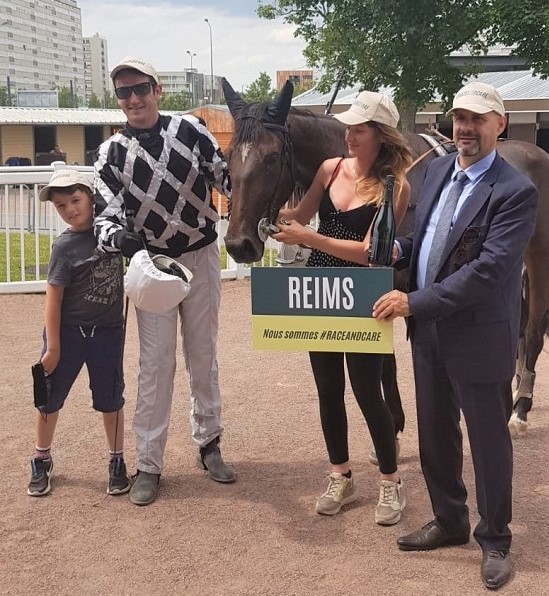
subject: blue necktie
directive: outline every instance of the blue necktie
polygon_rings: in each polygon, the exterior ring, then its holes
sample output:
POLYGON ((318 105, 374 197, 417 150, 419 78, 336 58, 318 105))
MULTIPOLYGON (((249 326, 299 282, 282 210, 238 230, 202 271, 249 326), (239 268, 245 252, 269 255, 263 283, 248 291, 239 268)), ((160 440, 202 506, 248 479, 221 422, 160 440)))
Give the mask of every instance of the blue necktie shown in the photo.
POLYGON ((427 263, 425 279, 425 288, 434 282, 440 266, 441 259, 451 226, 453 217, 459 198, 462 193, 464 185, 468 179, 467 175, 462 169, 456 173, 456 179, 451 186, 437 223, 427 263))

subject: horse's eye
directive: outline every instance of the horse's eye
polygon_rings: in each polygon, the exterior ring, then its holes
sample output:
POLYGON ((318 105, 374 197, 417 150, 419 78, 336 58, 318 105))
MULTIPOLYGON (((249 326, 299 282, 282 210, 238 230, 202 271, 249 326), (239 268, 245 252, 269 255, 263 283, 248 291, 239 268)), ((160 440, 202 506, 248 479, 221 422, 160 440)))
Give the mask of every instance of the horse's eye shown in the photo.
POLYGON ((273 167, 275 165, 280 162, 280 155, 277 153, 270 153, 265 156, 264 161, 264 165, 269 168, 273 167))

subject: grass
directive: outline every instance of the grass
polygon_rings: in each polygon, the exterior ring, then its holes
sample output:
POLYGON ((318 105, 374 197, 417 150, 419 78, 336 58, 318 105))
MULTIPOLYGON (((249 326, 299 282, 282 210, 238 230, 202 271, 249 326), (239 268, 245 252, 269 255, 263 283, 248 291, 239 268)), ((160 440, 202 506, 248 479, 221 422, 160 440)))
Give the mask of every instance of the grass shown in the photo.
MULTIPOLYGON (((35 271, 36 251, 36 238, 35 234, 27 233, 23 233, 23 242, 21 242, 21 236, 19 232, 12 232, 9 234, 10 260, 10 281, 14 282, 18 281, 22 281, 21 266, 21 249, 22 243, 24 248, 25 276, 25 281, 34 281, 38 279, 45 279, 47 266, 49 260, 51 243, 49 234, 38 234, 38 260, 40 268, 39 277, 37 279, 35 271)), ((0 282, 7 282, 7 265, 5 259, 0 259, 0 282)), ((6 232, 0 232, 0 254, 6 254, 6 232)))
MULTIPOLYGON (((21 268, 21 237, 19 232, 11 232, 9 236, 10 238, 10 281, 14 282, 22 281, 21 268)), ((35 234, 28 233, 24 233, 23 238, 25 259, 25 281, 35 281, 37 278, 35 274, 35 261, 36 255, 35 234)), ((38 246, 40 273, 38 279, 46 279, 46 275, 50 252, 50 238, 49 234, 38 234, 38 246)), ((268 266, 271 264, 275 265, 274 259, 277 253, 277 249, 266 249, 264 255, 264 260, 253 264, 256 266, 268 266)), ((5 259, 0 259, 0 282, 7 282, 7 268, 5 259)), ((221 246, 221 269, 226 269, 228 260, 226 250, 224 245, 221 246)), ((0 232, 0 254, 6 254, 6 232, 0 232)))

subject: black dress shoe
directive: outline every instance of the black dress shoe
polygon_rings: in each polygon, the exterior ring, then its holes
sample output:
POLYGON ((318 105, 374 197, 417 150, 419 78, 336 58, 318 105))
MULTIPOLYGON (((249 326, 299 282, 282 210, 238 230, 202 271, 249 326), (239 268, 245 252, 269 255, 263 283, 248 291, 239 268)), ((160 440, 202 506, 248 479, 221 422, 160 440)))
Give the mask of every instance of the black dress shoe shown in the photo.
POLYGON ((433 550, 441 547, 453 545, 461 545, 469 542, 469 537, 470 529, 465 530, 463 533, 455 534, 450 534, 439 525, 435 519, 416 531, 397 539, 397 544, 399 549, 408 551, 427 550, 433 550))
POLYGON ((486 588, 495 590, 506 584, 510 578, 511 574, 511 566, 510 555, 508 551, 494 550, 484 550, 481 567, 481 575, 483 583, 486 588))

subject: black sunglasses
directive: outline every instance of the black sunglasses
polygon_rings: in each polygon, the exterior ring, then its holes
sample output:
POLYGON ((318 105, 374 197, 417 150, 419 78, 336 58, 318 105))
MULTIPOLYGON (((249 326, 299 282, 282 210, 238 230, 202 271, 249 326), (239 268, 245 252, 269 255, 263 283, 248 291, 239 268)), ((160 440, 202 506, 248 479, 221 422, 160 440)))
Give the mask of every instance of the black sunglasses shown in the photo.
POLYGON ((126 100, 131 97, 132 92, 139 97, 143 97, 149 94, 151 90, 155 88, 156 84, 149 82, 143 82, 138 84, 130 86, 126 86, 120 87, 115 89, 115 94, 118 99, 126 100))

